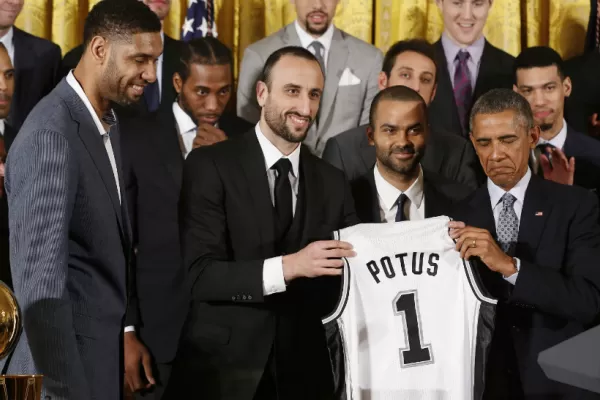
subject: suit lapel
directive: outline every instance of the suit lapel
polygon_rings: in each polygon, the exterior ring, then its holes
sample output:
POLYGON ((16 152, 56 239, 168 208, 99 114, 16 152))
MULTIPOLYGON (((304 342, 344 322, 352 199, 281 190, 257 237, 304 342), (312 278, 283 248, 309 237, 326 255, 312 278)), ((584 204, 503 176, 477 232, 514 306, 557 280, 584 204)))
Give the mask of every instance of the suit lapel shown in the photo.
POLYGON ((493 75, 494 70, 496 66, 492 51, 491 45, 486 40, 484 45, 484 49, 482 55, 476 81, 476 84, 473 93, 473 99, 477 99, 482 93, 485 89, 486 86, 485 83, 490 75, 493 75))
POLYGON ((540 238, 552 208, 552 204, 550 203, 551 193, 545 193, 542 179, 532 175, 531 180, 526 191, 524 203, 520 220, 519 227, 518 243, 517 245, 516 254, 527 259, 535 259, 535 252, 538 247, 540 238))
MULTIPOLYGON (((120 132, 118 121, 111 129, 110 134, 113 150, 117 167, 121 200, 119 206, 123 223, 123 227, 126 233, 127 241, 127 247, 130 247, 132 235, 132 231, 128 214, 127 203, 127 199, 125 189, 125 183, 123 179, 122 168, 122 158, 120 132)), ((111 171, 112 173, 112 166, 111 171)))
POLYGON ((338 83, 347 64, 348 52, 347 46, 340 30, 335 28, 330 49, 327 58, 326 64, 327 64, 325 84, 322 101, 320 107, 319 131, 324 127, 328 127, 329 123, 324 122, 334 114, 331 111, 339 87, 338 83))
POLYGON ((179 56, 178 53, 178 42, 166 35, 164 37, 163 66, 162 75, 162 83, 161 104, 171 104, 175 99, 176 95, 175 95, 172 83, 173 75, 177 68, 177 64, 179 56))
POLYGON ((461 126, 459 121, 458 110, 454 97, 454 92, 450 75, 448 69, 448 65, 441 39, 435 43, 435 47, 437 56, 437 62, 439 74, 438 83, 435 99, 434 101, 440 105, 440 112, 449 113, 453 125, 447 129, 452 129, 452 133, 460 132, 462 137, 462 128, 458 129, 461 126))
POLYGON ((290 23, 282 31, 281 35, 281 39, 286 46, 297 46, 302 47, 300 40, 296 31, 294 23, 290 23))
MULTIPOLYGON (((425 218, 429 218, 444 215, 445 211, 444 205, 440 203, 446 200, 435 188, 434 183, 430 182, 427 176, 427 174, 424 170, 424 186, 423 193, 424 191, 425 209, 425 218)), ((446 207, 448 206, 446 203, 446 207)))
POLYGON ((378 194, 374 178, 374 173, 371 167, 366 174, 353 181, 351 185, 352 193, 355 203, 355 208, 360 221, 364 223, 381 223, 380 207, 378 194))
POLYGON ((176 121, 172 112, 166 112, 158 115, 159 122, 162 129, 158 129, 152 130, 151 139, 154 144, 158 154, 159 154, 168 174, 172 179, 177 188, 177 194, 181 187, 184 160, 181 150, 179 135, 176 125, 176 121))
MULTIPOLYGON (((58 87, 63 98, 73 112, 71 114, 74 120, 79 123, 79 136, 87 150, 100 175, 111 201, 114 210, 116 214, 119 226, 123 235, 127 237, 127 228, 123 222, 123 216, 115 179, 106 149, 102 138, 94 121, 87 108, 79 96, 70 86, 64 78, 58 87)), ((114 150, 118 140, 110 140, 114 150)), ((125 196, 121 201, 126 201, 125 196)), ((120 170, 119 165, 117 169, 120 170)))
POLYGON ((360 145, 360 152, 361 158, 367 170, 371 170, 375 164, 376 160, 376 156, 374 147, 369 144, 368 139, 365 132, 361 140, 360 145))
POLYGON ((320 211, 322 207, 322 194, 325 193, 324 183, 322 181, 322 177, 315 167, 313 158, 309 148, 303 145, 300 154, 300 168, 302 172, 301 180, 304 184, 305 206, 304 225, 302 230, 301 241, 303 245, 308 242, 317 239, 311 235, 312 229, 315 224, 315 216, 320 215, 320 211))
MULTIPOLYGON (((245 143, 242 154, 239 158, 239 162, 243 175, 246 179, 247 184, 253 211, 252 214, 256 220, 256 225, 263 244, 275 244, 274 210, 270 192, 265 164, 264 156, 254 130, 247 132, 242 139, 245 143)), ((272 250, 271 248, 265 248, 266 252, 272 250)), ((307 192, 307 198, 311 195, 307 192)))
POLYGON ((469 203, 469 212, 468 221, 462 221, 472 226, 479 228, 488 230, 493 237, 497 238, 495 222, 487 185, 484 185, 476 191, 469 203))

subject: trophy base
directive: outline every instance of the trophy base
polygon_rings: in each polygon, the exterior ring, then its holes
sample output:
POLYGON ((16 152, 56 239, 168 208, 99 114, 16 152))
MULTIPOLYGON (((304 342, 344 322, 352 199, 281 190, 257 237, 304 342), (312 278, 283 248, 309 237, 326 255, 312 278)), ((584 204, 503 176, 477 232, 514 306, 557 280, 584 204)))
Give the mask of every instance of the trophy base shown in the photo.
POLYGON ((0 375, 0 400, 41 400, 42 384, 43 375, 0 375))

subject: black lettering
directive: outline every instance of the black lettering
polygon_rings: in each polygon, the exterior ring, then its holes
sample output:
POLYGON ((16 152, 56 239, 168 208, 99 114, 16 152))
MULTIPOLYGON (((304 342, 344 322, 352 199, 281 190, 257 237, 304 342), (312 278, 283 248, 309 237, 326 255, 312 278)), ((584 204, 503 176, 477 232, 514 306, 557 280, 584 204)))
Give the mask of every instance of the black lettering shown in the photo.
POLYGON ((381 258, 381 262, 383 269, 384 272, 387 278, 394 278, 396 274, 391 262, 390 258, 388 256, 384 256, 386 257, 381 258))
POLYGON ((421 275, 423 271, 423 265, 424 253, 413 253, 412 262, 412 270, 413 274, 417 275, 421 275), (419 259, 419 263, 417 263, 417 255, 420 255, 419 259))
POLYGON ((404 257, 408 256, 407 255, 407 253, 400 253, 402 254, 397 254, 394 256, 400 260, 400 261, 402 272, 404 276, 407 276, 405 264, 404 257))
POLYGON ((376 276, 380 273, 380 270, 375 261, 370 261, 367 263, 367 267, 369 271, 373 277, 376 282, 376 283, 380 283, 380 279, 376 276))
POLYGON ((429 264, 430 268, 428 268, 427 273, 431 276, 436 276, 437 274, 438 266, 437 261, 439 261, 440 256, 435 253, 431 253, 429 257, 429 264))

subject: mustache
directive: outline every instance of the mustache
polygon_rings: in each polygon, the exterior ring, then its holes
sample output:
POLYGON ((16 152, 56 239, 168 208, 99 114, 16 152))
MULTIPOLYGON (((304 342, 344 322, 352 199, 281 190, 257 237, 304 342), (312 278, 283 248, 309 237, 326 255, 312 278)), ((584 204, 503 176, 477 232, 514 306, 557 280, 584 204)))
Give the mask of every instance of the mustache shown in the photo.
POLYGON ((407 145, 405 146, 395 146, 390 149, 390 154, 415 154, 416 152, 414 145, 407 145))
POLYGON ((309 123, 312 122, 312 119, 310 115, 303 115, 297 112, 293 111, 292 112, 288 112, 284 115, 287 117, 288 116, 295 116, 299 118, 307 119, 309 123))

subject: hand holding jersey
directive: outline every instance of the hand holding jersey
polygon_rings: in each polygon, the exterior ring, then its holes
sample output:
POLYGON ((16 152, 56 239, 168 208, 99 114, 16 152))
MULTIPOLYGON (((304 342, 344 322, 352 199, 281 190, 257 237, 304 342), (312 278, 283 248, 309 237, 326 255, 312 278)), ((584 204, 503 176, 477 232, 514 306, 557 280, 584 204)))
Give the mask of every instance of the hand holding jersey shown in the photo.
POLYGON ((321 276, 337 276, 342 275, 343 262, 341 258, 352 257, 356 255, 351 244, 345 242, 334 240, 329 241, 323 241, 313 242, 298 252, 293 254, 284 256, 282 260, 283 264, 283 271, 285 282, 288 283, 294 279, 304 277, 309 278, 313 278, 321 276))
POLYGON ((450 229, 450 237, 456 241, 456 250, 460 252, 461 258, 468 260, 472 257, 478 257, 490 270, 500 273, 505 277, 510 276, 517 272, 514 259, 505 253, 496 242, 488 230, 467 226, 463 222, 457 221, 450 221, 448 225, 450 229))

